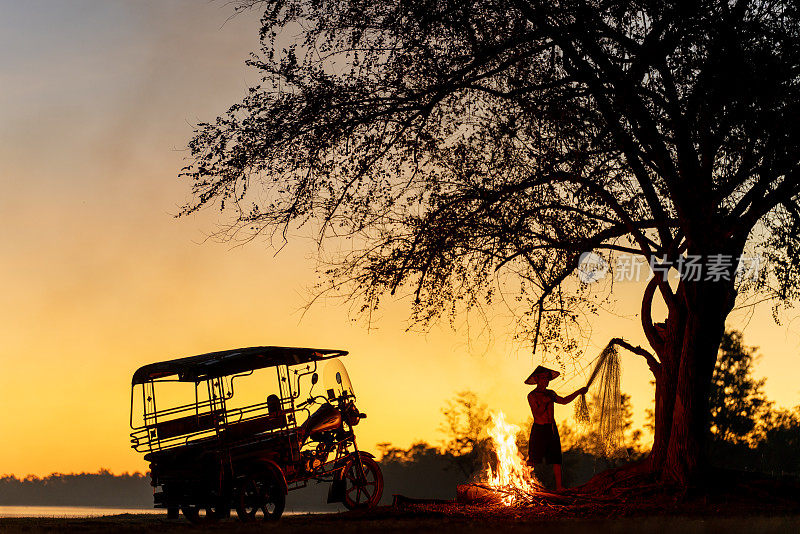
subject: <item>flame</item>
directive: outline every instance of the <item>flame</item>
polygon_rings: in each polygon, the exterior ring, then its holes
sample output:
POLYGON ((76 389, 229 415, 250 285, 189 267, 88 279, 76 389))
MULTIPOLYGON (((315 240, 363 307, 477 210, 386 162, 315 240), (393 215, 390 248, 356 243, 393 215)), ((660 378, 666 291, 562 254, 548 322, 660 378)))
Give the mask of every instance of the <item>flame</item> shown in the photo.
POLYGON ((513 506, 522 495, 532 493, 541 488, 530 467, 525 464, 516 444, 516 436, 520 429, 518 426, 506 422, 505 415, 501 411, 491 413, 492 424, 488 429, 488 434, 492 441, 497 460, 495 470, 491 465, 487 465, 484 475, 484 485, 492 488, 500 494, 503 504, 513 506))

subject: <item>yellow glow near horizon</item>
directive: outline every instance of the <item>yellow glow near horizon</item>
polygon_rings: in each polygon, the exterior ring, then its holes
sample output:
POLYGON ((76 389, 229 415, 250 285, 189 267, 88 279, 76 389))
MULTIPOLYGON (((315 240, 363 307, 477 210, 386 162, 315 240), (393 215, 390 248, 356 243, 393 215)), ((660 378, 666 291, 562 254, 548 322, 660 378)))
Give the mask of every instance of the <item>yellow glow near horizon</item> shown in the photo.
MULTIPOLYGON (((252 76, 242 64, 249 51, 257 48, 257 16, 241 16, 223 25, 229 13, 214 3, 179 2, 82 2, 85 9, 32 2, 10 8, 0 28, 0 53, 14 54, 0 73, 0 200, 2 305, 0 315, 0 472, 19 475, 109 469, 115 472, 146 470, 146 462, 128 447, 128 414, 131 373, 143 363, 253 344, 344 348, 352 353, 344 359, 367 418, 358 428, 358 438, 366 450, 383 441, 404 447, 416 440, 440 441, 441 406, 458 391, 470 389, 517 424, 528 419, 524 379, 538 360, 509 340, 512 322, 502 315, 493 320, 493 339, 468 339, 465 329, 455 332, 443 325, 426 334, 405 331, 408 308, 403 301, 389 302, 372 332, 348 317, 348 307, 321 302, 300 319, 307 288, 315 282, 313 244, 298 239, 276 256, 259 241, 240 247, 205 240, 221 217, 214 211, 179 220, 172 217, 187 196, 188 184, 177 179, 193 122, 210 119, 241 97, 252 76)), ((736 312, 728 326, 745 330, 745 343, 759 346, 765 357, 756 367, 770 398, 787 407, 799 404, 796 355, 800 338, 795 321, 782 326, 773 325, 767 304, 751 316, 736 312)), ((620 284, 617 307, 598 316, 585 346, 589 360, 615 335, 643 345, 637 314, 641 287, 620 284)), ((640 358, 623 355, 623 390, 632 395, 638 424, 652 397, 648 367, 640 358)), ((583 384, 579 367, 566 366, 564 378, 553 382, 554 389, 567 394, 583 384)), ((556 412, 561 419, 571 416, 571 405, 556 412)))

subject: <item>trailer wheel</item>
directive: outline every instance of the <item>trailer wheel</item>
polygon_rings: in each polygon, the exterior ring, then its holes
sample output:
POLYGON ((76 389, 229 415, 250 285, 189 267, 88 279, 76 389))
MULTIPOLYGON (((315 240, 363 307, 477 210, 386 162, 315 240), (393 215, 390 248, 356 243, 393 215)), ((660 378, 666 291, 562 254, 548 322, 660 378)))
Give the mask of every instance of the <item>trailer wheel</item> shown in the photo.
POLYGON ((197 524, 210 523, 218 521, 222 516, 222 512, 220 506, 200 505, 182 505, 181 510, 189 522, 197 524))
POLYGON ((281 516, 284 510, 286 496, 281 483, 275 474, 268 470, 258 475, 251 475, 244 480, 238 491, 236 511, 239 518, 242 522, 265 521, 277 521, 281 516))

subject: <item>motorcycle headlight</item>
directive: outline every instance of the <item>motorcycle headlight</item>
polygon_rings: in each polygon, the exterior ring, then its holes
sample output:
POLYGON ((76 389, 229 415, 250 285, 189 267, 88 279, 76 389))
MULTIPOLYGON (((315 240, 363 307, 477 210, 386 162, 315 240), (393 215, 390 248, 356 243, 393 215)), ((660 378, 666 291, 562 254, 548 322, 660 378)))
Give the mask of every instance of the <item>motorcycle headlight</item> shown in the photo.
POLYGON ((358 424, 360 420, 360 412, 355 408, 354 404, 350 403, 346 411, 346 415, 345 417, 347 422, 349 426, 354 426, 358 424))

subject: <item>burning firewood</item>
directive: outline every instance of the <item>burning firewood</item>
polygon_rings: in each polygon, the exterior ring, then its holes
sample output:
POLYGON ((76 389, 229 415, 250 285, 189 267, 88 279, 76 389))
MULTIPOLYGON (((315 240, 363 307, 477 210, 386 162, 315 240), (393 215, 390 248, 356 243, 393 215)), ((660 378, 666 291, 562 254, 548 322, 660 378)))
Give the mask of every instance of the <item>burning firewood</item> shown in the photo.
POLYGON ((479 505, 503 505, 510 501, 516 505, 523 505, 540 504, 546 501, 554 501, 560 503, 567 503, 575 500, 576 496, 547 492, 540 486, 526 490, 511 486, 503 488, 487 486, 479 483, 457 485, 457 502, 464 504, 479 505))
POLYGON ((457 502, 464 504, 483 505, 503 505, 502 495, 493 489, 490 489, 478 484, 465 484, 457 486, 457 502))

